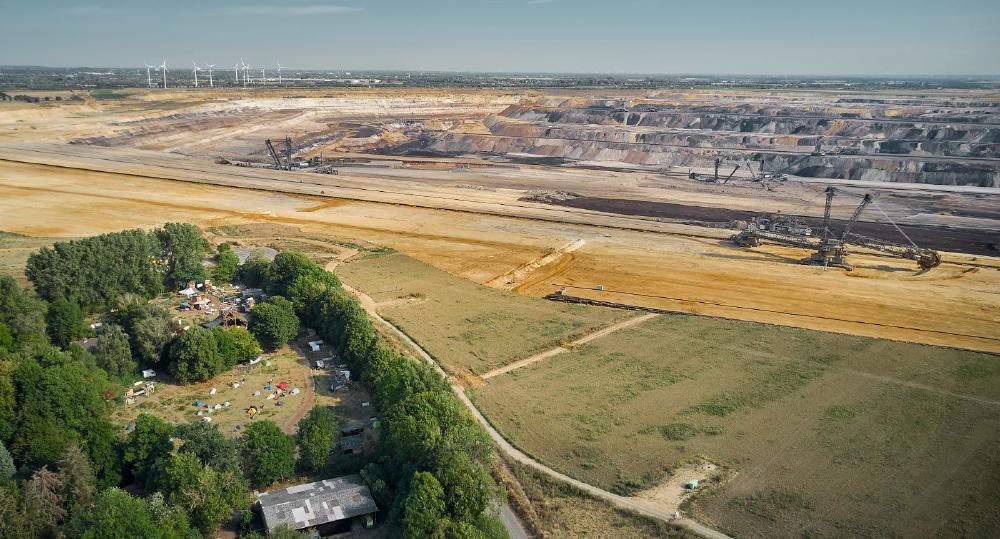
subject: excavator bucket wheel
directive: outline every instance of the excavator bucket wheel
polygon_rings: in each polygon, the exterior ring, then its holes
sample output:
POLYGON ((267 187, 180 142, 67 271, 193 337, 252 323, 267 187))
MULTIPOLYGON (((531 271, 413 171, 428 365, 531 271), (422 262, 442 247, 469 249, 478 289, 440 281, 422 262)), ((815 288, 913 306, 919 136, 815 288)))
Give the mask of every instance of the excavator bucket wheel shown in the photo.
POLYGON ((938 252, 929 250, 920 253, 917 260, 918 265, 922 270, 926 271, 938 266, 941 264, 941 258, 938 252))

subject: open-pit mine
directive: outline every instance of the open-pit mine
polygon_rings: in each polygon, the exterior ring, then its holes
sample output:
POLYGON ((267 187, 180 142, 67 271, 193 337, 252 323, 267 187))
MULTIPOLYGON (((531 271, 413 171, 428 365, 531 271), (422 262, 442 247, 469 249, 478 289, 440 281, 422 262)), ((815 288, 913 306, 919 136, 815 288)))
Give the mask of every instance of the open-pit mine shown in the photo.
MULTIPOLYGON (((223 239, 254 243, 269 234, 290 241, 341 241, 390 248, 398 253, 382 259, 342 260, 346 282, 443 365, 459 388, 467 387, 499 433, 530 456, 576 479, 640 500, 676 462, 706 458, 697 470, 719 469, 717 496, 699 498, 689 515, 718 529, 754 536, 806 534, 790 522, 813 519, 819 536, 940 534, 989 532, 991 526, 953 527, 944 512, 963 505, 955 494, 945 501, 903 496, 929 481, 996 500, 996 482, 974 483, 975 470, 892 476, 892 490, 877 490, 881 476, 838 482, 844 461, 876 474, 875 458, 935 465, 938 453, 881 452, 878 440, 852 438, 845 421, 865 416, 873 433, 905 414, 893 399, 905 392, 907 407, 925 394, 968 423, 970 445, 948 438, 958 457, 947 469, 991 461, 978 450, 996 442, 1000 327, 1000 94, 984 89, 890 90, 331 88, 251 90, 121 90, 112 97, 75 90, 76 100, 0 103, 0 231, 44 238, 70 238, 173 221, 194 222, 223 239), (782 448, 807 455, 795 469, 775 465, 771 446, 819 433, 828 437, 782 448), (636 427, 614 443, 638 447, 647 435, 662 452, 646 457, 600 437, 625 424, 636 427), (521 335, 490 335, 530 319, 533 345, 499 357, 521 335), (495 304, 531 308, 532 315, 450 312, 495 304), (579 397, 605 378, 621 385, 601 403, 579 397), (609 374, 604 366, 639 349, 641 354, 609 374), (841 451, 836 440, 849 438, 867 452, 841 451), (767 522, 773 503, 795 505, 767 522), (386 280, 393 275, 425 281, 404 286, 386 280), (837 408, 840 398, 858 400, 857 410, 837 408), (663 400, 640 403, 647 388, 663 400), (765 483, 774 475, 788 482, 781 488, 765 483), (656 378, 650 364, 674 371, 656 378), (827 511, 823 495, 842 500, 827 511), (788 367, 801 355, 809 368, 788 367), (514 394, 527 409, 503 399, 514 394), (876 507, 884 496, 897 505, 876 507)), ((907 416, 905 428, 923 429, 921 419, 907 416)))
POLYGON ((43 104, 6 103, 0 116, 1 230, 37 235, 72 236, 152 222, 161 214, 214 224, 263 220, 367 237, 464 278, 534 296, 554 294, 635 307, 701 314, 1000 352, 998 301, 1000 127, 991 116, 1000 100, 981 91, 891 94, 669 90, 601 95, 582 91, 360 90, 299 92, 137 91, 123 98, 43 104), (784 219, 813 242, 850 231, 861 238, 848 248, 851 270, 799 265, 811 247, 765 242, 743 249, 729 240, 748 224, 769 216, 784 219), (924 270, 911 260, 869 247, 867 240, 940 253, 940 266, 924 270), (839 192, 825 217, 824 190, 830 185, 839 192), (874 203, 856 218, 853 214, 867 193, 874 203))

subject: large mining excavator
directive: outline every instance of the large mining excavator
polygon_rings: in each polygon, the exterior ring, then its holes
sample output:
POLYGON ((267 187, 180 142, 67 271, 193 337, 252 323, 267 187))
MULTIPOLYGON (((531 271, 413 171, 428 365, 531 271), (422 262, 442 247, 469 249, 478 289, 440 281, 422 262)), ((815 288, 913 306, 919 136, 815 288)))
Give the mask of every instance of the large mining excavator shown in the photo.
POLYGON ((270 139, 265 139, 265 144, 267 151, 273 162, 275 170, 292 170, 293 166, 293 149, 292 142, 289 136, 285 136, 283 153, 278 152, 270 139))
POLYGON ((825 190, 826 199, 822 229, 822 234, 819 238, 806 234, 797 234, 768 227, 758 218, 754 217, 745 229, 730 239, 737 245, 743 247, 755 247, 765 242, 804 248, 814 250, 813 254, 800 262, 804 264, 843 268, 849 271, 853 269, 846 259, 848 244, 875 250, 889 256, 908 259, 916 261, 921 270, 926 271, 938 266, 941 262, 940 256, 936 251, 920 248, 907 238, 909 245, 899 244, 851 233, 853 227, 863 212, 874 200, 871 194, 866 194, 839 236, 834 235, 830 226, 832 204, 838 190, 831 186, 825 190))

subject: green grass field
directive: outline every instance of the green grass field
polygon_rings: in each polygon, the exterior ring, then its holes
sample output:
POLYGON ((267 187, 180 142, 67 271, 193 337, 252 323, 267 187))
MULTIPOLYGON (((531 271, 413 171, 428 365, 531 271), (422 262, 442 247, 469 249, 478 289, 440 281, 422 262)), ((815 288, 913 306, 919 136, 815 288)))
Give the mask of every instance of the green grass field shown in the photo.
POLYGON ((407 298, 413 299, 379 308, 379 312, 417 341, 441 362, 446 369, 454 373, 469 371, 480 374, 536 353, 549 349, 632 315, 619 310, 558 303, 497 290, 463 280, 411 258, 398 254, 389 254, 384 256, 372 256, 338 267, 337 272, 346 283, 361 290, 378 302, 407 298))
POLYGON ((470 392, 483 412, 508 439, 540 460, 576 478, 623 493, 633 493, 662 481, 676 464, 700 455, 724 466, 727 478, 720 487, 703 491, 689 506, 697 518, 741 537, 807 536, 818 537, 998 536, 1000 528, 1000 376, 1000 356, 758 324, 697 317, 665 315, 498 378, 470 392))

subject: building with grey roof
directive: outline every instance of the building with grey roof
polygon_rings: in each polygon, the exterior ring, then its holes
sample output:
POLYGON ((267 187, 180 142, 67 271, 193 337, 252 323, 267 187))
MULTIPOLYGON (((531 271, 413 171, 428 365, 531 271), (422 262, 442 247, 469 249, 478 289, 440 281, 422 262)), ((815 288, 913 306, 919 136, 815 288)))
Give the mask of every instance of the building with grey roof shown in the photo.
POLYGON ((360 476, 355 474, 286 488, 259 494, 258 498, 265 525, 270 532, 284 524, 296 530, 319 527, 329 528, 331 524, 338 524, 341 528, 346 524, 349 530, 350 519, 369 516, 365 525, 370 525, 378 509, 369 489, 360 476))

